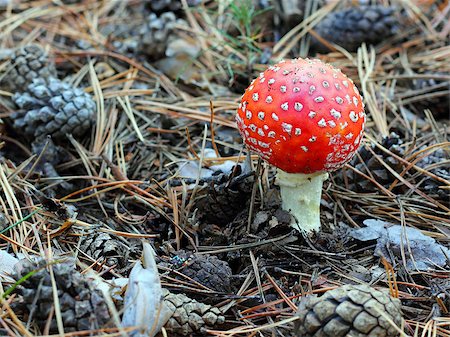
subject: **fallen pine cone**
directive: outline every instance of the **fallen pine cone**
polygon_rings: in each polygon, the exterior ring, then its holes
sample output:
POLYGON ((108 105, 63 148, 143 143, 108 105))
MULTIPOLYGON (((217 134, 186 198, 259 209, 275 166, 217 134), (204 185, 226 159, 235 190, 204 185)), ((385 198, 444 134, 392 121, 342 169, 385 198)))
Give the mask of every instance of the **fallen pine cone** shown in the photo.
POLYGON ((36 138, 51 135, 54 139, 63 138, 68 134, 79 136, 85 133, 94 122, 96 106, 93 100, 89 94, 85 93, 82 89, 73 87, 69 84, 54 78, 50 78, 47 80, 40 78, 35 80, 27 87, 27 91, 22 93, 17 93, 13 96, 13 100, 20 109, 11 115, 15 129, 36 138))
POLYGON ((211 289, 221 292, 226 292, 231 290, 231 284, 232 270, 227 262, 220 259, 213 255, 207 254, 193 254, 182 250, 177 252, 175 256, 170 259, 169 263, 164 262, 159 264, 172 269, 175 269, 181 273, 191 278, 201 284, 211 289))
POLYGON ((346 336, 359 337, 393 337, 398 335, 398 331, 390 322, 394 322, 396 326, 400 326, 402 320, 401 307, 401 302, 396 298, 391 297, 385 292, 377 290, 366 285, 345 285, 329 291, 320 297, 314 296, 309 296, 300 305, 297 314, 299 318, 295 325, 295 336, 302 337, 342 337, 346 336))
MULTIPOLYGON (((337 44, 350 51, 356 51, 360 45, 364 42, 368 44, 376 44, 394 35, 399 29, 398 19, 395 15, 396 11, 394 7, 387 7, 380 5, 370 5, 366 6, 357 6, 329 13, 316 27, 315 30, 321 37, 327 41, 337 44)), ((322 51, 322 47, 316 40, 312 40, 319 50, 322 51)))
POLYGON ((163 288, 164 300, 165 304, 173 314, 164 327, 169 333, 184 336, 189 336, 194 333, 201 333, 204 329, 213 327, 220 324, 224 323, 225 318, 218 308, 199 302, 190 298, 183 294, 174 294, 163 288))
MULTIPOLYGON (((85 276, 76 270, 74 264, 69 261, 59 263, 52 265, 53 272, 63 320, 65 332, 87 330, 104 328, 106 323, 110 320, 110 315, 104 297, 100 290, 94 288, 92 282, 85 276)), ((48 323, 48 319, 51 319, 49 327, 51 333, 57 333, 58 331, 55 313, 51 314, 54 309, 54 303, 51 276, 46 267, 47 261, 43 259, 38 259, 35 261, 27 261, 15 268, 19 269, 15 275, 15 279, 19 280, 29 273, 34 272, 32 276, 22 282, 18 288, 19 293, 22 295, 22 300, 16 304, 25 313, 32 318, 37 325, 43 330, 48 323)))
POLYGON ((11 86, 16 90, 23 91, 35 79, 39 78, 45 80, 56 75, 56 70, 54 64, 50 62, 47 54, 42 47, 36 44, 29 44, 17 49, 11 58, 12 69, 8 75, 8 79, 11 86))
POLYGON ((84 237, 80 245, 80 249, 99 263, 104 263, 108 266, 115 266, 118 268, 123 268, 127 263, 130 249, 121 241, 114 238, 108 233, 101 232, 97 233, 91 233, 84 237))

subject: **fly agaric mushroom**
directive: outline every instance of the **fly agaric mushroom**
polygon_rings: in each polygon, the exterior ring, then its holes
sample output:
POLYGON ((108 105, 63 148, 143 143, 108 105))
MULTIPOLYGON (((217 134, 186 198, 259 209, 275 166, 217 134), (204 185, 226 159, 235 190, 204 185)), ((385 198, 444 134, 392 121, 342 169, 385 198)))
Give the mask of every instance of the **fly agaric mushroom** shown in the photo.
POLYGON ((294 218, 293 227, 306 232, 320 229, 320 200, 323 181, 328 178, 328 172, 341 168, 356 153, 362 137, 365 121, 364 104, 356 86, 340 70, 318 60, 300 59, 285 60, 271 66, 249 85, 243 96, 236 115, 236 120, 240 133, 248 147, 269 163, 277 167, 277 179, 280 189, 283 209, 290 211, 294 218))

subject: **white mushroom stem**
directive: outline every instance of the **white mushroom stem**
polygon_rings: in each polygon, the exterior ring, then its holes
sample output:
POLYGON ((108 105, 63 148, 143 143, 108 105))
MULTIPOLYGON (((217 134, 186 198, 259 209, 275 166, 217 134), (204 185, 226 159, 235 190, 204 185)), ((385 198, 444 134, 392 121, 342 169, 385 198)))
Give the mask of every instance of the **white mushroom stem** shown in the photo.
POLYGON ((320 230, 320 203, 323 183, 328 177, 328 173, 324 172, 319 172, 311 174, 291 173, 287 173, 279 169, 277 170, 277 182, 280 187, 281 196, 283 209, 290 212, 294 219, 290 225, 300 231, 308 232, 320 230))

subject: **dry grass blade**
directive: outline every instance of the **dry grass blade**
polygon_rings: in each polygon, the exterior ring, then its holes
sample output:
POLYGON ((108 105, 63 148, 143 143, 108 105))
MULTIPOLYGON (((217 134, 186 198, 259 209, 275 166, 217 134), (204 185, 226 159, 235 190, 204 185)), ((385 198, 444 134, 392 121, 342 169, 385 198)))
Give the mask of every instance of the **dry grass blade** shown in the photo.
POLYGON ((370 48, 370 52, 364 43, 358 50, 358 55, 357 59, 358 65, 358 71, 361 84, 362 94, 363 96, 371 116, 375 123, 378 133, 382 136, 386 136, 389 134, 387 125, 386 112, 379 109, 376 99, 376 90, 375 85, 371 80, 372 73, 375 71, 376 59, 375 49, 370 48))

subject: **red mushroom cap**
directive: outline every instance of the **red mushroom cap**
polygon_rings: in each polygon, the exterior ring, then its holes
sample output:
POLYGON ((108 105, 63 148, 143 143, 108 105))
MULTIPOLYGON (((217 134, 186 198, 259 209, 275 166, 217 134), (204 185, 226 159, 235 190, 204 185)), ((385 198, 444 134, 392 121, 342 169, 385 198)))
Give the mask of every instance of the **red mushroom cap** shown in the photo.
POLYGON ((320 171, 334 171, 348 162, 357 150, 362 137, 365 121, 364 105, 356 85, 339 70, 319 60, 294 59, 282 61, 270 67, 249 85, 243 96, 236 117, 237 125, 244 140, 250 149, 254 151, 271 164, 288 173, 312 173, 320 171))

